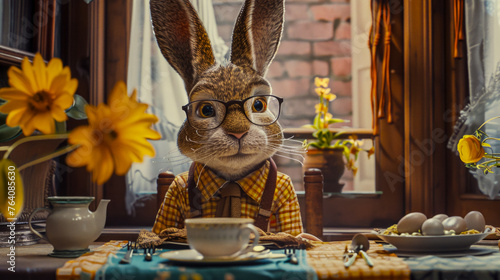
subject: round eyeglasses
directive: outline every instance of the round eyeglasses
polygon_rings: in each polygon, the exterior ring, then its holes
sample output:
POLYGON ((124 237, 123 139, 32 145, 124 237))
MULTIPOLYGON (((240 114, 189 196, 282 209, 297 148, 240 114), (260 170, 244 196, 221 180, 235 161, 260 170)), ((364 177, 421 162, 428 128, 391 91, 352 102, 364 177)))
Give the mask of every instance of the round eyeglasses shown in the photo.
POLYGON ((205 130, 214 129, 220 126, 226 117, 227 113, 231 105, 239 105, 239 109, 243 111, 247 119, 255 125, 264 126, 270 125, 276 122, 280 114, 282 100, 284 99, 273 95, 256 95, 243 100, 234 100, 226 102, 218 100, 199 100, 191 102, 183 106, 182 107, 186 114, 189 124, 195 128, 201 130, 205 130))

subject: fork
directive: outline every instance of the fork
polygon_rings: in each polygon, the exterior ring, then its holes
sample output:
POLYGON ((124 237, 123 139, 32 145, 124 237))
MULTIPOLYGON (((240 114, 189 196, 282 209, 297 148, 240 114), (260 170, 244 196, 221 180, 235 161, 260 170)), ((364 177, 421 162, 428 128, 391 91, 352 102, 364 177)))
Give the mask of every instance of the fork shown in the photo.
POLYGON ((121 264, 129 264, 130 262, 136 246, 135 242, 129 241, 127 244, 127 251, 125 255, 120 261, 121 264))
POLYGON ((298 260, 296 256, 296 248, 285 248, 285 255, 288 257, 291 264, 298 264, 298 260))

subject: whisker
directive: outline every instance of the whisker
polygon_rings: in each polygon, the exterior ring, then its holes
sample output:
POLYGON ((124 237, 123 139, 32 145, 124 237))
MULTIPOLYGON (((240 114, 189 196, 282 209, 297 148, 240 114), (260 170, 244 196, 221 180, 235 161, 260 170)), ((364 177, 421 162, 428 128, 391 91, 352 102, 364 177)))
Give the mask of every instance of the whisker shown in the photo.
POLYGON ((282 147, 284 148, 298 150, 305 150, 303 151, 307 150, 301 146, 294 146, 288 145, 284 145, 269 143, 268 146, 282 147))
POLYGON ((276 152, 279 152, 283 154, 288 154, 298 156, 304 158, 305 153, 293 151, 282 149, 272 149, 276 152))
POLYGON ((277 150, 287 151, 299 153, 305 153, 308 151, 302 148, 296 147, 289 147, 277 145, 269 145, 267 146, 277 150))
POLYGON ((173 148, 167 151, 166 152, 167 155, 170 154, 180 153, 179 149, 177 148, 179 147, 174 147, 176 148, 173 148))
POLYGON ((287 156, 276 153, 275 152, 275 156, 276 156, 292 160, 297 162, 301 164, 302 167, 304 165, 303 162, 297 159, 287 156))
POLYGON ((300 145, 302 145, 304 141, 293 139, 289 138, 285 138, 281 140, 286 141, 302 144, 300 145))
MULTIPOLYGON (((196 129, 195 131, 197 135, 203 138, 207 137, 205 136, 207 135, 200 134, 200 130, 196 129)), ((203 132, 207 132, 205 130, 201 130, 203 132)))

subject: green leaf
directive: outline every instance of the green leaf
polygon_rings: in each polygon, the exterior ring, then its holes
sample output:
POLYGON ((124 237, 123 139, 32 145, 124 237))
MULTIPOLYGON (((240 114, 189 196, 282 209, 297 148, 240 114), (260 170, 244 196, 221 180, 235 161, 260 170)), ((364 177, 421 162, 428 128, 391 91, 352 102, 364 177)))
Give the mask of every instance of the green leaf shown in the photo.
POLYGON ((4 125, 0 125, 0 142, 6 142, 16 138, 17 137, 22 134, 22 129, 18 126, 14 127, 10 127, 5 124, 4 125))
POLYGON ((320 130, 315 130, 317 131, 313 132, 312 136, 316 138, 319 138, 320 130))
POLYGON ((56 120, 55 125, 55 133, 58 134, 62 134, 67 132, 66 122, 57 122, 56 120))
POLYGON ((22 129, 18 126, 14 127, 10 127, 6 125, 6 122, 7 114, 0 114, 0 142, 5 142, 13 139, 17 137, 22 134, 22 129))
POLYGON ((349 160, 350 150, 347 146, 344 146, 344 150, 343 152, 346 159, 349 160))
POLYGON ((329 119, 328 123, 330 124, 335 123, 339 123, 346 122, 346 120, 335 118, 331 118, 333 119, 329 119))
POLYGON ((313 124, 313 128, 318 129, 320 124, 321 119, 319 114, 317 114, 314 120, 313 124))
POLYGON ((309 125, 304 125, 301 127, 306 128, 314 128, 313 125, 307 124, 309 125))
POLYGON ((74 97, 74 103, 66 112, 67 115, 72 118, 78 120, 82 120, 87 118, 86 112, 85 111, 85 107, 88 103, 87 102, 84 98, 79 95, 75 94, 74 97))

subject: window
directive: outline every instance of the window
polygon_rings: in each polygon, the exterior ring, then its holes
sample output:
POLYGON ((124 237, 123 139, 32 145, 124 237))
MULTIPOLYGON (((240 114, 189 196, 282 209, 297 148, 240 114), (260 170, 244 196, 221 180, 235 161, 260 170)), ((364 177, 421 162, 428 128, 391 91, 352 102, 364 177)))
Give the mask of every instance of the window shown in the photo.
MULTIPOLYGON (((370 58, 367 44, 370 25, 370 5, 363 0, 331 2, 317 0, 304 2, 285 2, 285 25, 279 49, 266 77, 270 81, 275 95, 285 98, 279 122, 285 129, 294 129, 313 122, 315 114, 314 105, 319 101, 314 89, 314 77, 331 77, 330 86, 337 99, 330 104, 330 110, 336 118, 342 118, 349 122, 332 125, 332 127, 371 128, 370 101, 370 58)), ((351 172, 346 170, 341 182, 345 183, 343 191, 375 191, 374 172, 374 160, 368 160, 365 154, 360 153, 359 167, 359 176, 353 177, 351 172)), ((229 46, 233 27, 243 0, 213 0, 219 34, 229 46)), ((291 176, 296 190, 303 191, 303 174, 300 157, 291 153, 284 156, 274 156, 280 171, 291 176)), ((370 149, 372 140, 368 139, 364 143, 366 149, 370 149)), ((290 140, 286 145, 294 145, 290 140)))
MULTIPOLYGON (((383 194, 363 195, 341 195, 325 198, 325 227, 382 227, 397 222, 406 212, 419 211, 429 215, 444 213, 451 215, 462 215, 471 210, 482 211, 488 224, 499 224, 500 218, 496 214, 500 206, 496 200, 488 200, 485 196, 472 193, 473 181, 456 155, 449 151, 445 146, 459 112, 467 102, 467 74, 464 59, 452 60, 453 32, 453 1, 390 1, 400 5, 393 11, 391 62, 391 86, 393 95, 395 124, 380 123, 381 134, 376 139, 375 186, 383 194), (430 152, 426 153, 419 143, 432 143, 430 152)), ((106 80, 113 81, 126 78, 126 61, 127 31, 119 28, 112 29, 113 24, 120 26, 129 19, 126 6, 94 0, 91 4, 106 5, 107 14, 121 9, 120 17, 106 17, 107 26, 102 35, 108 36, 102 51, 104 55, 99 61, 93 49, 80 50, 89 56, 92 52, 91 66, 94 62, 106 61, 106 80)), ((155 212, 142 210, 134 218, 126 215, 123 195, 124 181, 107 183, 102 189, 104 197, 111 198, 113 205, 108 213, 108 225, 152 225, 155 212)), ((239 9, 241 1, 231 1, 213 0, 218 16, 228 16, 220 21, 219 35, 230 34, 237 12, 230 16, 229 10, 239 9), (218 6, 226 1, 226 7, 218 6), (224 27, 224 23, 228 23, 231 27, 224 27)), ((277 67, 287 72, 292 72, 297 80, 303 79, 300 71, 313 71, 306 67, 292 67, 277 59, 277 67)), ((307 50, 314 48, 297 40, 294 44, 288 45, 288 52, 299 52, 303 47, 307 50)), ((314 92, 309 88, 301 90, 311 95, 310 107, 315 106, 314 92)), ((294 13, 291 4, 304 6, 305 2, 288 2, 287 13, 294 13)), ((86 22, 85 27, 97 32, 99 25, 86 22)), ((70 21, 72 28, 77 28, 85 18, 78 21, 70 21)), ((90 194, 85 183, 78 194, 90 194)), ((77 184, 68 184, 67 189, 77 192, 77 184)), ((304 10, 298 7, 296 16, 301 18, 304 10)), ((316 69, 325 69, 324 63, 316 63, 316 69)), ((286 42, 280 46, 280 52, 287 51, 286 42)), ((290 90, 294 90, 300 84, 291 82, 290 90)), ((72 16, 83 10, 75 6, 72 16)), ((302 124, 311 122, 309 118, 303 118, 302 124)), ((290 53, 290 57, 297 58, 300 54, 290 53)), ((66 54, 74 48, 62 49, 66 54)), ((286 24, 291 24, 293 20, 288 20, 286 24)))

